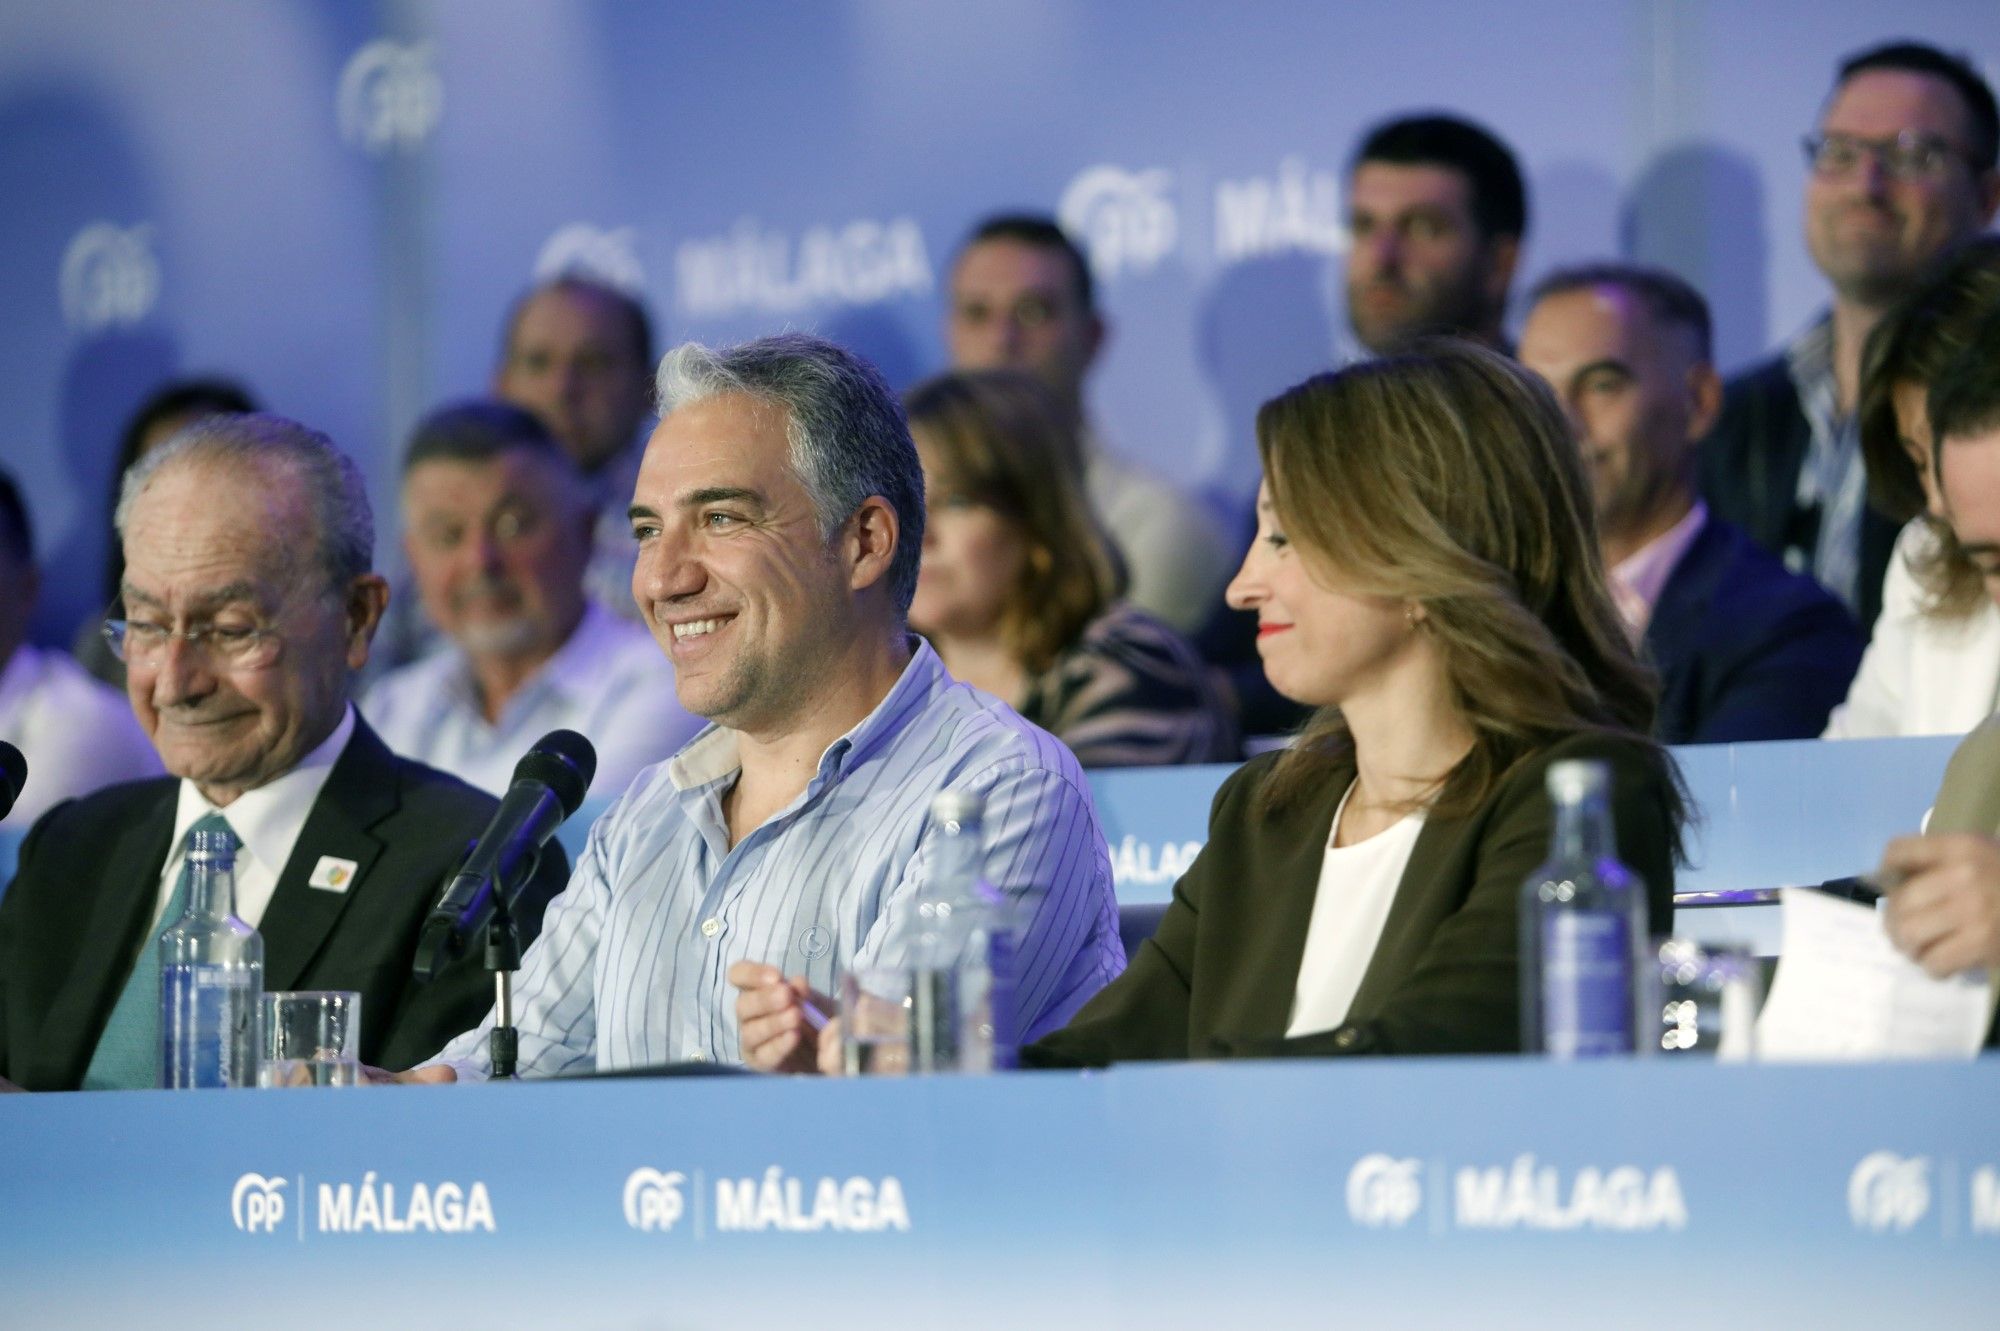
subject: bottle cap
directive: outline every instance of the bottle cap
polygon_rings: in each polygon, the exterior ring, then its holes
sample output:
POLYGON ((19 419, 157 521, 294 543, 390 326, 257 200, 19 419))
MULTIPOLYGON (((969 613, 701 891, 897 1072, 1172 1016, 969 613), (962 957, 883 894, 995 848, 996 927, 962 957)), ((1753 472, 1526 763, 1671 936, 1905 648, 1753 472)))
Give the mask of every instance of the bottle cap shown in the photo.
POLYGON ((187 858, 192 861, 233 864, 236 841, 228 831, 193 831, 188 838, 187 858))
POLYGON ((1563 804, 1574 803, 1588 796, 1602 794, 1609 789, 1610 779, 1608 766, 1600 760, 1565 760, 1550 764, 1546 774, 1547 790, 1552 800, 1563 804))
POLYGON ((958 790, 944 790, 933 798, 930 809, 932 819, 946 825, 949 830, 956 831, 959 826, 980 823, 983 810, 983 801, 978 795, 958 790))

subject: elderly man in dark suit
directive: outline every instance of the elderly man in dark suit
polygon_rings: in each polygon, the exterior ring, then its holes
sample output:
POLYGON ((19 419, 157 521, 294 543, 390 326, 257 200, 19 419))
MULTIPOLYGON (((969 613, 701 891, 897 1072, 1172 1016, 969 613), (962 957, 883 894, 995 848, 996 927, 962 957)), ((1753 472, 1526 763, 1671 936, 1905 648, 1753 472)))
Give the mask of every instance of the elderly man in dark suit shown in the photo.
POLYGON ((1571 418, 1593 482, 1599 539, 1614 600, 1661 679, 1655 735, 1665 743, 1683 743, 1816 737, 1846 692, 1864 649, 1861 633, 1847 609, 1813 581, 1788 571, 1741 530, 1709 514, 1697 491, 1697 443, 1713 423, 1722 391, 1710 358, 1710 316, 1701 295, 1670 273, 1628 265, 1602 264, 1558 271, 1537 285, 1518 349, 1522 363, 1548 381, 1571 418))
MULTIPOLYGON (((122 601, 131 617, 108 628, 127 666, 130 702, 172 777, 113 787, 49 811, 22 845, 18 875, 0 903, 0 1076, 29 1089, 117 1088, 157 1084, 159 1004, 151 950, 169 918, 189 831, 225 829, 237 845, 236 912, 265 936, 267 989, 353 989, 363 994, 362 1058, 401 1068, 477 1021, 492 996, 478 956, 455 963, 427 984, 411 979, 417 937, 444 878, 492 813, 495 801, 451 777, 393 756, 349 706, 349 673, 364 664, 388 591, 371 567, 373 525, 359 471, 324 436, 280 417, 252 415, 203 421, 142 461, 127 475, 116 517, 126 559, 122 601)), ((529 892, 528 931, 567 875, 561 856, 553 853, 529 892)))

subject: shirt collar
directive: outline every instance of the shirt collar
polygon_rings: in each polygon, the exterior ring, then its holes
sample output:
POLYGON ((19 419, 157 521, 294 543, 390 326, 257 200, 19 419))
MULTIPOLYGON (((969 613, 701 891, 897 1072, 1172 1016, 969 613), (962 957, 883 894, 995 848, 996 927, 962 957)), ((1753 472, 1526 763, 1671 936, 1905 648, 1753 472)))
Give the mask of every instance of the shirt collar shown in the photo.
POLYGON ((1786 347, 1784 352, 1790 377, 1803 399, 1817 386, 1831 381, 1834 372, 1833 359, 1834 341, 1832 320, 1829 312, 1800 332, 1786 347))
POLYGON ((224 809, 213 805, 188 778, 180 781, 171 857, 177 854, 189 828, 204 815, 220 812, 244 848, 274 879, 281 873, 292 848, 333 767, 356 731, 356 713, 349 703, 334 731, 290 770, 259 787, 245 792, 224 809))
POLYGON ((1704 502, 1698 500, 1681 520, 1610 569, 1614 599, 1635 639, 1642 638, 1666 583, 1707 520, 1708 511, 1704 502))
MULTIPOLYGON (((911 658, 895 684, 867 716, 825 748, 807 792, 837 778, 848 762, 864 757, 898 734, 912 716, 941 688, 953 682, 930 643, 911 634, 911 658)), ((711 724, 667 762, 667 773, 677 791, 686 792, 731 778, 740 770, 739 735, 731 729, 711 724)))

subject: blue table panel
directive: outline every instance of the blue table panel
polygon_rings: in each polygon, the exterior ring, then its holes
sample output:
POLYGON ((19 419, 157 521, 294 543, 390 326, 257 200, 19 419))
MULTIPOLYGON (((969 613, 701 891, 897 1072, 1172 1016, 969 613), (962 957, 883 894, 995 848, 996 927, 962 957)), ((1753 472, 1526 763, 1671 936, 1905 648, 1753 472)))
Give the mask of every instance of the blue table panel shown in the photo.
POLYGON ((1556 1326, 1733 1325, 1992 1325, 2000 1300, 2000 1064, 1754 1068, 1662 1059, 1567 1067, 1519 1060, 1168 1066, 1105 1073, 847 1082, 739 1078, 320 1092, 155 1092, 0 1097, 0 1285, 8 1327, 119 1325, 733 1327, 780 1318, 815 1327, 1556 1326), (446 1205, 411 1224, 414 1187, 489 1199, 491 1229, 446 1205), (371 1185, 373 1225, 356 1199, 371 1185))
MULTIPOLYGON (((1679 876, 1679 891, 1709 891, 1813 883, 1870 869, 1888 838, 1917 830, 1958 736, 1907 739, 1779 742, 1688 746, 1673 748, 1701 818, 1690 831, 1691 865, 1679 876)), ((1212 795, 1235 766, 1222 764, 1163 768, 1097 769, 1086 774, 1107 840, 1121 904, 1166 903, 1173 883, 1203 846, 1212 795)), ((573 860, 582 853, 591 821, 608 807, 615 793, 594 795, 558 833, 573 860)))

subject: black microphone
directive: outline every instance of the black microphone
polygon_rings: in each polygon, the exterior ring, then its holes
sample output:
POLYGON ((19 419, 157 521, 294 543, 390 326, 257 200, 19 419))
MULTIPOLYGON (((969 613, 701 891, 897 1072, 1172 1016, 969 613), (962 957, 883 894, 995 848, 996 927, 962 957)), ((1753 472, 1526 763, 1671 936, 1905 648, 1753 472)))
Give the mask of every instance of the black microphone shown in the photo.
POLYGON ((496 911, 496 897, 511 907, 519 891, 534 871, 541 847, 583 800, 595 772, 596 756, 590 742, 572 730, 556 730, 540 739, 516 766, 510 788, 496 812, 427 918, 417 949, 414 972, 419 980, 428 980, 463 952, 496 911))
POLYGON ((24 788, 27 774, 27 762, 19 749, 10 743, 0 740, 0 819, 7 816, 24 788))

